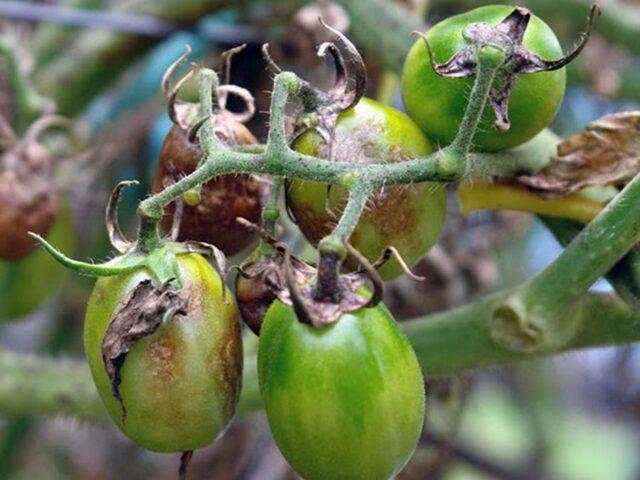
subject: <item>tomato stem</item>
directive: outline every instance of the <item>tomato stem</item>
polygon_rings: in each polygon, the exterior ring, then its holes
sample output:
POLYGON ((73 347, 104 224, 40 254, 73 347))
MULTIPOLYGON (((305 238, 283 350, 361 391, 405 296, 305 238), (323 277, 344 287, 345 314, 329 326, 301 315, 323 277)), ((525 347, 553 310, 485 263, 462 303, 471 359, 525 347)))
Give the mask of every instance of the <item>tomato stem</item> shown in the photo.
POLYGON ((564 344, 572 338, 579 327, 579 316, 575 306, 596 280, 611 270, 640 240, 640 210, 628 206, 640 204, 640 175, 637 175, 596 217, 565 249, 559 257, 547 268, 532 278, 497 305, 493 312, 492 336, 496 342, 505 348, 517 351, 537 351, 564 344))

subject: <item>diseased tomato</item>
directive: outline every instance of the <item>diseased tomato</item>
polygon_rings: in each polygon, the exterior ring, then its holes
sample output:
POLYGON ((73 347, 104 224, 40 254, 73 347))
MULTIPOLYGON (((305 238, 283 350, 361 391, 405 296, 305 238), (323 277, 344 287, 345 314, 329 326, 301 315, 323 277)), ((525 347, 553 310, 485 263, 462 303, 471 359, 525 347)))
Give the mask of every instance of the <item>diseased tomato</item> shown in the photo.
MULTIPOLYGON (((52 299, 62 286, 66 273, 44 249, 38 249, 26 257, 16 262, 0 262, 0 321, 15 320, 32 313, 52 299)), ((67 252, 72 252, 75 244, 71 214, 65 202, 60 202, 61 206, 55 221, 47 236, 48 241, 67 252)))
MULTIPOLYGON (((446 194, 443 186, 433 183, 389 186, 375 193, 370 199, 349 242, 372 262, 380 257, 386 247, 394 246, 409 265, 413 265, 436 243, 444 221, 446 210, 446 194)), ((340 114, 335 131, 334 160, 367 164, 400 162, 432 153, 431 143, 410 118, 398 111, 363 97, 355 107, 340 114)), ((316 245, 324 236, 329 234, 339 219, 347 200, 347 193, 344 189, 336 187, 331 188, 327 203, 327 184, 292 180, 287 190, 288 205, 298 226, 309 241, 316 245)), ((300 136, 291 147, 302 153, 326 159, 328 146, 316 131, 310 130, 300 136)), ((401 274, 402 270, 395 258, 379 269, 383 278, 390 279, 401 274)))
MULTIPOLYGON (((145 269, 136 270, 132 273, 98 279, 87 308, 84 333, 85 349, 95 383, 111 417, 128 437, 146 449, 165 452, 194 450, 210 443, 224 432, 235 412, 241 385, 242 355, 240 328, 237 311, 228 292, 225 303, 222 298, 220 277, 204 258, 197 254, 180 254, 178 259, 184 287, 177 291, 185 303, 184 311, 163 319, 154 332, 137 340, 125 355, 115 360, 120 369, 113 386, 105 366, 103 342, 114 317, 123 301, 136 288, 152 278, 145 269), (115 385, 122 399, 122 406, 114 394, 115 385)), ((163 310, 157 310, 162 315, 167 315, 163 310)))
MULTIPOLYGON (((405 106, 409 115, 430 138, 443 146, 449 144, 454 139, 465 110, 474 78, 446 78, 438 75, 432 68, 428 51, 422 39, 418 39, 407 56, 402 75, 402 93, 405 106)), ((498 132, 493 124, 496 119, 495 113, 490 106, 485 107, 481 124, 474 138, 474 148, 479 151, 497 151, 514 147, 530 139, 551 123, 562 101, 566 82, 565 68, 557 70, 523 74, 519 74, 508 101, 508 114, 511 124, 507 132, 498 132)), ((477 23, 497 25, 513 11, 514 7, 503 5, 492 5, 478 8, 462 14, 450 17, 438 23, 426 32, 426 36, 433 50, 436 63, 445 63, 466 45, 462 34, 466 28, 477 23)), ((555 60, 564 56, 557 37, 547 24, 533 14, 524 33, 523 45, 535 54, 546 60, 555 60)))
POLYGON ((37 137, 37 133, 28 133, 38 129, 48 118, 44 117, 32 125, 22 140, 16 142, 8 149, 0 153, 0 232, 0 260, 16 261, 25 257, 36 249, 37 244, 28 236, 28 232, 34 232, 41 235, 46 235, 54 223, 58 208, 58 200, 52 174, 52 160, 47 150, 31 137, 37 137))
MULTIPOLYGON (((236 217, 242 217, 254 223, 259 223, 261 208, 260 182, 254 175, 222 175, 202 185, 199 204, 192 206, 184 204, 178 241, 192 240, 205 242, 215 245, 228 255, 232 255, 247 247, 256 237, 236 221, 236 217)), ((178 125, 174 125, 169 132, 163 144, 156 173, 153 182, 152 191, 156 193, 194 171, 202 157, 202 152, 198 144, 190 142, 184 129, 178 125)), ((233 138, 228 140, 231 144, 248 145, 257 141, 243 124, 235 122, 232 126, 233 138)), ((165 210, 166 214, 163 225, 166 230, 170 229, 175 208, 173 202, 165 210)))
POLYGON ((383 305, 343 314, 338 321, 319 329, 299 322, 292 308, 277 300, 269 309, 260 333, 258 363, 259 384, 272 433, 281 452, 296 472, 307 480, 347 479, 379 480, 392 478, 402 469, 412 455, 423 426, 425 403, 423 380, 416 356, 407 339, 400 331, 388 310, 383 305))

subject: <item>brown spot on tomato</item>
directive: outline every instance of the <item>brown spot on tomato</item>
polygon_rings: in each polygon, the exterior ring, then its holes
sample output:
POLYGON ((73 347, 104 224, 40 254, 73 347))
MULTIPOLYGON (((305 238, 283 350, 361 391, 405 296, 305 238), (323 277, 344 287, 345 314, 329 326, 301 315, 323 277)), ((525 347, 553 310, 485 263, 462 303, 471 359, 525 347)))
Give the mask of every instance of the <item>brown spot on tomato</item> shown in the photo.
POLYGON ((217 343, 210 351, 208 357, 208 363, 212 372, 215 373, 219 386, 224 393, 222 396, 224 403, 224 414, 227 416, 233 416, 239 397, 241 388, 243 359, 242 354, 241 335, 240 326, 235 315, 231 315, 225 321, 220 323, 226 328, 221 329, 217 343))
POLYGON ((176 382, 179 379, 183 378, 183 364, 181 352, 183 351, 182 343, 178 336, 175 332, 165 331, 161 331, 159 335, 150 342, 148 353, 148 368, 147 373, 154 382, 159 382, 163 384, 168 384, 176 382))

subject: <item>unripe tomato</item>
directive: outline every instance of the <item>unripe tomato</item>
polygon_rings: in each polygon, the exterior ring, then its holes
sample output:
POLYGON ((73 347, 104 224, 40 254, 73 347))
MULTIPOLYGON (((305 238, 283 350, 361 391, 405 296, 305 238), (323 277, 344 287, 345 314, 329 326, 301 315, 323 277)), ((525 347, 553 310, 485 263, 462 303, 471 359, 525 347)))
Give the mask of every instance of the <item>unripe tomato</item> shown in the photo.
MULTIPOLYGON (((446 193, 442 186, 431 182, 410 185, 388 186, 372 195, 349 242, 371 261, 376 261, 387 246, 394 246, 409 265, 413 265, 436 243, 444 221, 446 210, 446 193)), ((335 160, 362 163, 394 163, 430 154, 432 150, 430 142, 410 118, 398 111, 363 97, 355 107, 340 114, 335 131, 335 160)), ((309 241, 316 244, 333 229, 347 201, 347 193, 343 188, 332 187, 328 204, 330 211, 326 209, 327 184, 292 180, 287 191, 288 205, 300 229, 309 241)), ((326 143, 315 130, 310 130, 297 138, 292 147, 301 153, 326 158, 326 143)), ((383 278, 390 279, 401 274, 402 270, 395 258, 379 269, 383 278)))
MULTIPOLYGON (((405 106, 409 115, 431 139, 446 146, 454 139, 463 116, 475 77, 463 79, 440 77, 431 67, 427 49, 422 39, 418 39, 407 56, 402 75, 402 93, 405 106)), ((490 105, 485 108, 480 126, 474 138, 474 148, 480 151, 496 151, 515 147, 530 139, 551 123, 562 101, 566 82, 565 68, 559 70, 519 75, 509 99, 508 112, 512 124, 507 132, 498 132, 493 125, 496 117, 490 105)), ((438 23, 425 33, 432 48, 437 63, 444 63, 465 46, 463 30, 474 23, 498 24, 513 11, 513 7, 505 5, 492 5, 478 8, 462 14, 450 17, 438 23)), ((532 15, 524 36, 523 46, 544 59, 560 59, 563 53, 557 37, 547 24, 536 16, 532 15)))
MULTIPOLYGON (((45 250, 40 248, 26 257, 16 262, 0 262, 0 321, 15 320, 32 313, 49 301, 61 288, 66 272, 45 250)), ((47 236, 49 242, 59 247, 66 252, 71 252, 74 248, 74 237, 71 213, 65 202, 60 202, 61 206, 52 227, 47 236)))
POLYGON ((98 279, 88 304, 84 332, 85 350, 95 383, 111 417, 128 437, 146 449, 165 452, 194 450, 210 443, 225 430, 234 414, 240 392, 242 361, 240 327, 236 309, 227 291, 227 304, 222 299, 220 277, 204 258, 197 254, 181 254, 178 258, 185 289, 189 296, 187 314, 162 323, 155 332, 137 341, 128 352, 121 367, 119 391, 127 411, 123 424, 121 406, 112 393, 112 386, 102 357, 101 346, 109 324, 117 308, 127 294, 141 282, 150 278, 148 273, 141 269, 129 274, 98 279))
POLYGON ((260 334, 258 361, 259 384, 272 433, 279 448, 293 469, 306 480, 348 479, 379 480, 393 478, 411 458, 423 426, 425 403, 423 380, 416 356, 405 336, 401 333, 388 310, 382 306, 346 313, 336 322, 319 329, 299 322, 293 309, 276 300, 268 312, 260 334))

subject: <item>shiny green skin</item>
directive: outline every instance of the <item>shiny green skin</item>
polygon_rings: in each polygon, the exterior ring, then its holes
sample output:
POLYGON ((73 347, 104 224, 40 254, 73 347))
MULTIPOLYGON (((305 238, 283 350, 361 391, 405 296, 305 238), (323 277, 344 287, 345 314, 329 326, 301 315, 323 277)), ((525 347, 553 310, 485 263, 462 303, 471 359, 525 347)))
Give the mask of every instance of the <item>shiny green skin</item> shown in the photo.
MULTIPOLYGON (((43 306, 55 296, 62 286, 67 273, 44 249, 39 248, 25 258, 15 262, 0 262, 0 322, 17 320, 36 311, 43 306)), ((67 254, 71 254, 75 247, 72 216, 68 206, 62 203, 55 221, 46 237, 48 241, 67 254)))
MULTIPOLYGON (((446 211, 446 191, 440 184, 426 182, 412 185, 389 186, 370 199, 350 239, 351 243, 372 262, 378 259, 386 247, 395 246, 409 266, 415 265, 437 241, 444 222, 446 211)), ((337 160, 359 161, 369 163, 392 163, 427 155, 433 151, 431 144, 412 120, 401 112, 364 97, 355 107, 341 114, 337 122, 336 133, 339 137, 335 147, 337 160), (365 158, 355 158, 348 153, 354 150, 362 150, 363 145, 369 155, 365 158)), ((337 222, 347 200, 347 191, 337 187, 331 189, 329 205, 331 212, 326 211, 326 184, 292 180, 287 191, 288 206, 302 232, 311 243, 316 244, 325 236, 329 234, 337 222)), ((302 153, 322 157, 325 143, 316 131, 310 130, 297 139, 292 148, 302 153)), ((379 270, 384 279, 390 279, 401 275, 403 271, 397 261, 391 260, 379 270)))
POLYGON ((343 315, 337 322, 319 329, 300 323, 291 308, 277 300, 269 309, 259 337, 258 370, 261 392, 272 433, 280 450, 293 469, 306 480, 380 480, 392 478, 407 464, 417 444, 424 422, 425 402, 423 379, 414 351, 385 307, 379 306, 343 315))
POLYGON ((110 320, 122 298, 141 281, 150 278, 144 269, 126 275, 102 278, 97 281, 88 304, 84 332, 85 350, 93 378, 110 416, 127 436, 141 446, 149 450, 164 452, 193 450, 209 444, 225 431, 235 412, 240 390, 242 366, 242 351, 239 318, 234 304, 227 289, 227 305, 222 301, 220 277, 204 258, 197 254, 183 254, 178 257, 185 288, 189 291, 190 313, 184 318, 171 320, 150 335, 138 341, 131 349, 125 358, 121 371, 120 391, 127 409, 126 423, 122 423, 120 406, 112 394, 110 382, 101 356, 101 344, 110 320))
MULTIPOLYGON (((422 39, 418 39, 409 52, 403 69, 401 86, 404 104, 409 115, 431 139, 443 146, 449 144, 454 139, 465 110, 469 94, 475 77, 461 79, 441 77, 434 72, 430 64, 428 52, 422 39)), ((491 152, 515 147, 529 140, 552 122, 562 101, 566 83, 566 72, 563 68, 556 71, 519 75, 510 97, 508 110, 511 126, 507 132, 499 132, 494 128, 495 114, 489 105, 485 109, 479 131, 474 138, 474 150, 491 152)), ((450 17, 432 27, 426 34, 434 52, 436 62, 441 63, 445 62, 466 45, 462 36, 463 28, 475 23, 499 24, 514 8, 503 4, 477 8, 466 13, 450 17)), ((544 59, 551 60, 562 58, 563 53, 555 33, 539 18, 533 15, 524 36, 524 45, 544 59)))

